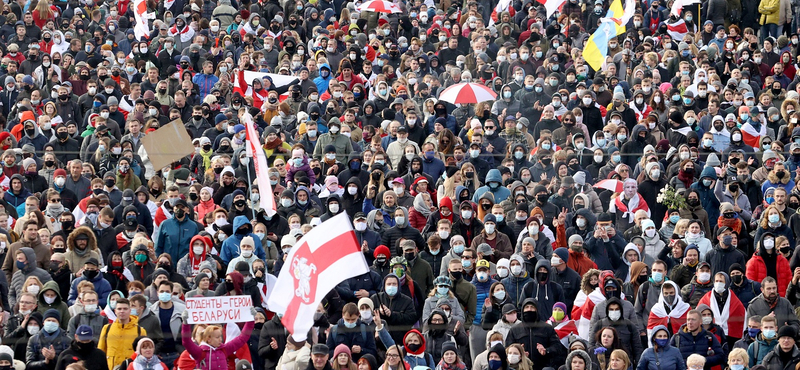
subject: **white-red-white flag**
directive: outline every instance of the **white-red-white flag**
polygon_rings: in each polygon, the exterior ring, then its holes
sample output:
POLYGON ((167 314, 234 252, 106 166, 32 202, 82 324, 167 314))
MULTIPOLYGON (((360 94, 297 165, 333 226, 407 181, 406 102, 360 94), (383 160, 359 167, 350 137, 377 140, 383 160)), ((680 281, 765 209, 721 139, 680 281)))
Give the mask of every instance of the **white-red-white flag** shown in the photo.
POLYGON ((261 146, 258 133, 251 115, 249 113, 245 113, 242 119, 246 129, 246 155, 253 160, 260 198, 259 205, 270 217, 276 214, 277 207, 274 196, 268 173, 268 167, 265 153, 261 146))
POLYGON ((305 340, 314 320, 314 314, 319 303, 336 285, 345 280, 368 272, 369 268, 358 243, 348 216, 344 212, 324 222, 310 231, 294 245, 286 259, 268 303, 269 309, 282 316, 282 323, 297 341, 305 340))
POLYGON ((134 5, 133 9, 136 23, 134 27, 135 36, 137 40, 144 40, 149 38, 150 31, 148 22, 147 17, 147 4, 145 0, 134 0, 134 5))
POLYGON ((681 41, 686 34, 688 33, 688 29, 686 25, 684 20, 681 18, 675 22, 671 24, 669 20, 666 22, 668 34, 672 37, 673 40, 681 41))

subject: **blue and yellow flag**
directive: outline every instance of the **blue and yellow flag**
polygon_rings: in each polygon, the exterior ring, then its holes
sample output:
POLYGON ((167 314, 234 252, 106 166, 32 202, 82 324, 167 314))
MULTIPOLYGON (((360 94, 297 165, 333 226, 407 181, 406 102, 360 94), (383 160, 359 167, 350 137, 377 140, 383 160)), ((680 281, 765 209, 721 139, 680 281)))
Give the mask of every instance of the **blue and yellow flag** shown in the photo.
POLYGON ((626 8, 623 10, 622 0, 614 0, 610 6, 605 18, 601 19, 601 23, 597 30, 590 36, 584 49, 583 55, 588 64, 596 71, 600 70, 608 53, 608 41, 617 36, 626 32, 626 25, 632 16, 635 8, 635 0, 626 0, 626 8))

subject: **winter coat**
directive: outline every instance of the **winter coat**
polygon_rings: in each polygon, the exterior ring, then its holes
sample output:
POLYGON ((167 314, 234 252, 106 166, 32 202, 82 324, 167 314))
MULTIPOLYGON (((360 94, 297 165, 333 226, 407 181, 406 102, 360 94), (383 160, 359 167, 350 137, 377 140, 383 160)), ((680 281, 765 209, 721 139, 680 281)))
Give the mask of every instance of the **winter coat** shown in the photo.
POLYGON ((764 357, 771 352, 777 346, 778 342, 778 338, 774 338, 771 340, 766 340, 763 335, 760 331, 755 340, 749 345, 747 349, 747 353, 749 357, 749 367, 755 366, 757 364, 762 364, 764 357))
POLYGON ((227 357, 231 355, 247 343, 254 326, 254 322, 247 322, 239 335, 235 338, 215 348, 207 344, 197 345, 192 339, 192 325, 183 324, 181 331, 183 345, 193 358, 198 359, 202 359, 197 365, 200 370, 227 370, 228 366, 227 357))
MULTIPOLYGON (((781 297, 785 297, 788 286, 792 278, 792 271, 788 262, 782 255, 777 254, 776 259, 776 267, 778 291, 781 297)), ((760 254, 762 252, 757 252, 747 261, 746 268, 746 277, 750 280, 760 282, 767 276, 767 269, 764 260, 760 254)))
POLYGON ((506 289, 507 296, 510 303, 514 304, 515 306, 519 306, 519 304, 523 295, 523 289, 528 283, 533 282, 533 280, 524 269, 519 277, 511 275, 505 278, 501 281, 506 289))
MULTIPOLYGON (((556 368, 565 362, 566 354, 566 349, 561 342, 552 326, 542 321, 536 321, 534 322, 524 322, 511 328, 505 340, 506 346, 516 343, 522 344, 530 359, 533 361, 535 370, 541 370, 548 366, 556 368), (543 345, 546 349, 546 355, 541 355, 537 349, 538 344, 543 345)), ((522 306, 532 303, 538 306, 538 303, 532 297, 523 302, 522 306)))
POLYGON ((731 265, 737 263, 741 265, 747 265, 747 259, 744 254, 744 253, 735 247, 723 248, 719 245, 715 248, 706 254, 705 261, 711 265, 712 274, 719 272, 728 272, 731 265))
POLYGON ((62 298, 58 285, 55 281, 49 281, 43 285, 38 295, 37 306, 36 311, 44 315, 48 309, 54 309, 60 312, 61 319, 58 324, 62 329, 66 330, 68 326, 68 322, 71 317, 67 303, 62 298), (48 304, 45 300, 44 293, 48 291, 49 289, 56 293, 56 297, 52 304, 48 304))
MULTIPOLYGON (((27 263, 24 269, 16 271, 10 281, 9 288, 10 298, 9 303, 12 305, 16 304, 16 297, 22 293, 22 288, 28 277, 33 276, 37 277, 42 283, 50 282, 52 279, 51 275, 44 269, 37 267, 37 263, 27 263)), ((36 261, 36 257, 32 248, 24 247, 19 249, 24 253, 28 261, 36 261)), ((14 252, 14 263, 16 263, 16 250, 14 252)), ((7 258, 11 251, 7 251, 7 258)))
MULTIPOLYGON (((640 357, 636 370, 686 370, 685 361, 679 349, 672 346, 668 343, 665 347, 656 349, 654 346, 644 350, 640 357)), ((669 331, 664 325, 659 325, 652 329, 654 333, 661 330, 669 331)), ((650 339, 651 344, 655 344, 655 337, 650 339)))
POLYGON ((31 370, 47 370, 52 368, 53 362, 46 363, 45 358, 42 353, 42 349, 51 347, 57 355, 69 348, 72 340, 67 336, 65 329, 58 328, 54 333, 50 334, 43 330, 29 338, 26 351, 26 369, 31 370))
MULTIPOLYGON (((94 286, 94 289, 97 293, 99 302, 103 302, 99 305, 104 308, 109 294, 111 293, 112 289, 111 285, 104 277, 104 273, 98 271, 96 277, 90 281, 94 286)), ((78 286, 81 282, 89 280, 84 276, 74 279, 70 288, 69 297, 67 301, 69 305, 73 305, 78 297, 78 286)))
POLYGON ((100 350, 96 348, 96 341, 86 344, 81 344, 76 341, 72 341, 69 347, 58 355, 55 370, 65 370, 66 366, 79 360, 87 364, 92 364, 93 368, 100 370, 108 370, 106 360, 106 354, 100 350))
POLYGON ((392 315, 388 317, 382 317, 389 326, 391 336, 395 343, 402 343, 403 336, 408 330, 418 319, 413 302, 408 296, 398 292, 394 297, 390 296, 383 290, 369 298, 372 299, 374 307, 381 307, 381 305, 386 305, 392 311, 392 315))
POLYGON ((788 363, 784 367, 780 354, 782 351, 780 345, 776 345, 772 351, 765 356, 761 364, 765 366, 769 370, 792 370, 797 369, 800 364, 800 351, 796 345, 792 348, 788 363))
POLYGON ((715 336, 705 329, 701 328, 699 333, 695 335, 688 331, 686 324, 683 324, 676 335, 671 338, 670 344, 679 349, 685 361, 690 355, 696 353, 703 354, 706 359, 706 363, 711 367, 723 364, 727 361, 727 357, 723 350, 721 345, 715 336))
MULTIPOLYGON (((240 250, 239 246, 242 240, 245 236, 249 236, 253 238, 255 246, 254 255, 261 259, 266 259, 266 254, 261 243, 261 239, 252 232, 246 235, 242 235, 235 233, 239 228, 246 224, 250 224, 250 222, 246 216, 236 216, 233 221, 233 228, 234 234, 228 237, 221 246, 220 257, 226 264, 236 257, 240 255, 240 250)), ((186 252, 188 254, 188 248, 186 252)))
POLYGON ((788 300, 778 296, 778 301, 775 306, 771 308, 764 297, 763 293, 752 299, 747 307, 747 317, 751 317, 755 315, 764 316, 774 313, 777 321, 777 326, 780 327, 784 325, 792 325, 796 328, 800 327, 800 321, 795 313, 794 308, 788 300))
POLYGON ((417 246, 423 246, 427 245, 419 230, 416 229, 410 226, 408 222, 409 219, 408 214, 408 210, 404 207, 397 207, 405 213, 406 222, 402 225, 396 225, 381 235, 381 243, 389 248, 393 256, 396 255, 396 241, 402 238, 414 241, 417 246))
MULTIPOLYGON (((733 292, 739 299, 747 310, 750 302, 757 296, 761 294, 761 286, 759 282, 753 281, 746 278, 745 275, 741 286, 737 286, 736 284, 730 284, 730 288, 733 292)), ((788 290, 787 293, 788 296, 788 290)))
MULTIPOLYGON (((101 256, 97 243, 97 239, 90 227, 82 226, 73 230, 68 236, 66 245, 68 250, 64 253, 64 258, 69 264, 70 268, 73 273, 76 273, 84 268, 85 262, 92 258, 102 261, 104 260, 101 256), (87 245, 82 254, 79 253, 76 246, 76 237, 79 235, 86 235, 88 238, 87 245)), ((114 249, 116 249, 116 245, 114 245, 114 249)))
POLYGON ((536 278, 524 286, 522 292, 522 298, 523 302, 528 298, 536 298, 538 305, 539 320, 545 321, 552 316, 552 308, 556 302, 565 302, 564 292, 561 286, 551 280, 551 268, 550 261, 542 259, 537 262, 533 274, 536 275, 541 267, 547 268, 548 272, 547 279, 542 283, 536 278))
POLYGON ((586 241, 584 245, 585 250, 589 252, 591 258, 597 265, 600 270, 615 270, 623 264, 621 257, 622 251, 627 244, 618 231, 618 233, 607 242, 601 239, 595 239, 593 233, 586 241))
MULTIPOLYGON (((117 321, 113 323, 105 325, 102 330, 98 344, 98 348, 106 353, 106 359, 109 370, 120 364, 134 353, 134 349, 130 346, 135 338, 142 335, 147 336, 147 331, 138 325, 138 318, 131 315, 130 320, 127 324, 123 324, 117 321)), ((191 334, 185 337, 191 338, 191 334)))
POLYGON ((334 351, 337 346, 344 343, 349 349, 356 345, 361 347, 361 353, 352 353, 352 361, 357 362, 364 354, 370 354, 377 357, 377 349, 375 339, 374 330, 370 330, 367 324, 360 321, 356 321, 356 327, 352 329, 345 328, 344 319, 340 319, 336 325, 332 325, 329 332, 326 343, 330 351, 331 358, 334 358, 334 351))
MULTIPOLYGON (((591 332, 596 333, 606 327, 613 327, 617 332, 618 337, 623 350, 634 357, 632 363, 636 363, 643 350, 642 344, 639 333, 640 331, 633 322, 624 318, 624 306, 622 309, 620 320, 614 321, 608 318, 608 303, 605 308, 606 316, 594 324, 591 332)), ((590 346, 594 346, 598 345, 594 336, 588 339, 590 346)), ((607 301, 619 303, 622 307, 620 298, 612 298, 607 301)))
POLYGON ((162 222, 159 228, 157 242, 155 248, 156 255, 163 253, 169 253, 173 261, 178 261, 189 252, 191 238, 199 233, 201 230, 197 223, 187 215, 182 222, 175 218, 170 218, 162 222))

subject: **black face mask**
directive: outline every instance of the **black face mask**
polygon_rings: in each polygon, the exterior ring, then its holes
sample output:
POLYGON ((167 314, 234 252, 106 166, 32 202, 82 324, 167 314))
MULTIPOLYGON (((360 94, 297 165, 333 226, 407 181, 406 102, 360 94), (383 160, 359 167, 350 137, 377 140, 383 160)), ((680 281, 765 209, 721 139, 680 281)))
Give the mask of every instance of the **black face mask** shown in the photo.
POLYGON ((68 138, 69 134, 67 131, 63 131, 61 132, 57 132, 57 136, 60 140, 64 140, 68 138))
POLYGON ((244 200, 241 199, 234 202, 234 206, 238 208, 243 208, 246 204, 245 200, 244 200))
POLYGON ((175 217, 180 219, 184 217, 185 215, 185 211, 182 209, 176 209, 174 212, 175 217))
POLYGON ((687 202, 690 206, 696 206, 700 204, 700 203, 699 199, 688 199, 687 202))
POLYGON ((738 285, 742 283, 743 279, 743 275, 734 275, 736 276, 731 276, 731 279, 734 284, 738 285))
POLYGON ((548 273, 544 272, 536 272, 537 280, 542 283, 546 282, 548 278, 548 273))
POLYGON ((462 278, 463 272, 459 271, 451 271, 450 274, 453 280, 459 280, 462 278))
POLYGON ((533 323, 538 321, 539 319, 538 312, 534 311, 527 311, 522 313, 522 321, 528 323, 533 323))
POLYGON ((404 253, 404 257, 405 257, 407 261, 412 261, 416 258, 416 254, 413 252, 407 252, 409 253, 404 253))
POLYGON ((541 194, 537 195, 537 201, 542 204, 546 204, 549 197, 549 195, 547 194, 541 194))
POLYGON ((74 229, 74 220, 67 220, 69 221, 65 221, 61 222, 62 230, 66 232, 71 231, 74 229))
POLYGON ((51 261, 49 265, 49 268, 51 272, 54 272, 60 269, 60 263, 55 261, 51 261))
POLYGON ((410 352, 417 352, 423 346, 420 344, 414 343, 412 344, 407 344, 406 346, 410 352))
POLYGON ((97 270, 84 270, 83 275, 86 279, 90 281, 94 279, 98 275, 99 271, 97 270))
POLYGON ((640 284, 642 284, 648 280, 648 276, 646 275, 641 275, 637 277, 637 282, 640 284))
POLYGON ((226 291, 230 292, 234 291, 234 283, 229 281, 226 281, 225 283, 226 291))

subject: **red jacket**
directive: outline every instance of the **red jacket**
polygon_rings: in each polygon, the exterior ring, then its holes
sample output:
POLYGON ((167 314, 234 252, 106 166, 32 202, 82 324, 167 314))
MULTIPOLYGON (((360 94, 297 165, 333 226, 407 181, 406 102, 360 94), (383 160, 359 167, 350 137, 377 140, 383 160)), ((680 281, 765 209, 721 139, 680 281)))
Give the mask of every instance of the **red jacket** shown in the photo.
POLYGON ((425 226, 427 221, 427 218, 413 207, 409 208, 409 224, 416 229, 421 232, 425 226))
MULTIPOLYGON (((786 297, 786 291, 793 275, 789 263, 782 255, 778 254, 776 264, 777 282, 780 297, 786 297)), ((747 263, 746 268, 746 277, 753 281, 761 282, 767 275, 767 270, 764 261, 757 251, 747 263)))

